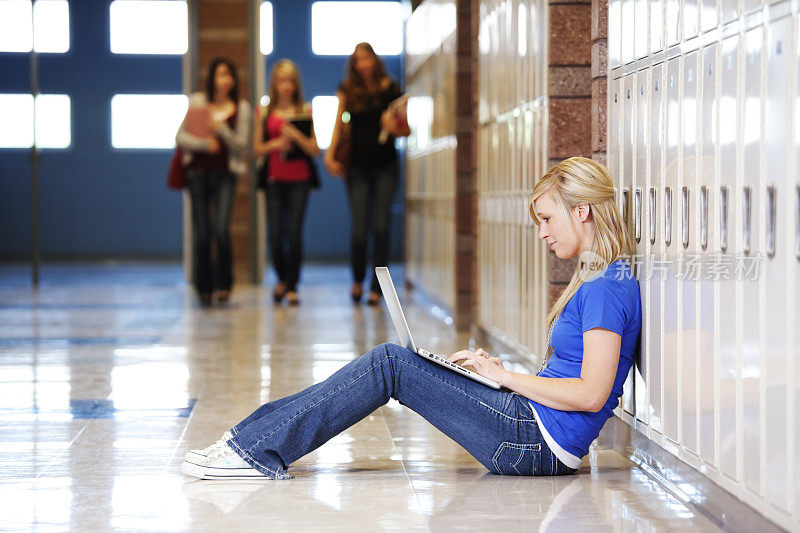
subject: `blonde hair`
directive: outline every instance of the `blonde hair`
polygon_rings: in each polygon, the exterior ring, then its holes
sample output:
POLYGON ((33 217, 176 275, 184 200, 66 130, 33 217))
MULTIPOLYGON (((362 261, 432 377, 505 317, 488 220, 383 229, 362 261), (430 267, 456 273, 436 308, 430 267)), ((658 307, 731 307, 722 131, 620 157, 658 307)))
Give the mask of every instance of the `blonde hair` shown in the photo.
POLYGON ((269 90, 269 103, 267 104, 265 116, 269 115, 273 106, 277 101, 276 77, 283 72, 287 73, 292 77, 295 88, 295 92, 292 99, 295 108, 295 112, 302 112, 305 104, 303 93, 302 84, 299 71, 294 63, 288 59, 281 59, 274 64, 270 75, 269 90))
MULTIPOLYGON (((622 256, 629 256, 633 247, 628 230, 615 200, 615 191, 613 179, 606 167, 595 161, 581 157, 572 157, 555 165, 537 182, 532 191, 529 202, 529 213, 534 222, 539 226, 541 222, 535 210, 534 202, 548 192, 552 192, 552 197, 562 214, 566 217, 576 206, 588 204, 595 229, 592 252, 598 255, 604 262, 603 268, 622 256)), ((554 321, 577 291, 586 278, 580 267, 575 272, 566 288, 552 307, 547 316, 547 327, 551 327, 554 321)))

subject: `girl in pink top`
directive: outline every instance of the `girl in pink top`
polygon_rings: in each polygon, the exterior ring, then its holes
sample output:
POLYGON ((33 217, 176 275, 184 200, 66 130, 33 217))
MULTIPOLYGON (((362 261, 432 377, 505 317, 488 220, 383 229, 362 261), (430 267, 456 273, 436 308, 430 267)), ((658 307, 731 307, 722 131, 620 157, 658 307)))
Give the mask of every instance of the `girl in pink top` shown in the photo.
POLYGON ((305 211, 310 187, 312 158, 320 154, 313 128, 307 136, 291 123, 291 119, 304 118, 310 119, 311 107, 304 101, 300 76, 296 67, 290 60, 282 59, 273 66, 269 87, 269 103, 263 116, 257 117, 254 130, 254 154, 266 158, 263 169, 266 185, 268 237, 272 262, 279 280, 273 291, 273 300, 279 304, 285 297, 290 305, 300 304, 297 289, 302 259, 302 234, 305 211))

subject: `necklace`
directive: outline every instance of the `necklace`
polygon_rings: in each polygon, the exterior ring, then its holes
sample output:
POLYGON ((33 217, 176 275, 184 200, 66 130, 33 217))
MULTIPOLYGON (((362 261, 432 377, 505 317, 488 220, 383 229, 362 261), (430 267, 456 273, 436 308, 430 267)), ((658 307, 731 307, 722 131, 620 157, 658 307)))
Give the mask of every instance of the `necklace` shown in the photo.
POLYGON ((550 353, 552 349, 551 343, 552 335, 555 326, 557 322, 560 317, 560 312, 554 319, 549 329, 544 355, 541 368, 537 373, 538 376, 545 369, 550 358, 550 353))

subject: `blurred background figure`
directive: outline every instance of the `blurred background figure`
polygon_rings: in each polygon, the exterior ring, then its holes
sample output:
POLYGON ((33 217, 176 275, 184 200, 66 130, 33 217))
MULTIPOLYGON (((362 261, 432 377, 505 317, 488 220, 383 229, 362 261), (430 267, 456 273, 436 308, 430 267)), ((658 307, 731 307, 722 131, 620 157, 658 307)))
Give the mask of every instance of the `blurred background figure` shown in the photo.
POLYGON ((278 280, 272 294, 275 302, 280 303, 285 296, 289 305, 297 305, 299 301, 297 290, 303 254, 303 225, 309 192, 318 178, 312 158, 320 155, 311 118, 311 107, 304 99, 300 74, 294 63, 287 59, 281 59, 273 68, 269 83, 269 101, 262 116, 256 118, 254 132, 254 154, 265 157, 260 176, 266 192, 268 237, 270 254, 278 280))
POLYGON ((193 280, 202 306, 211 306, 213 294, 221 302, 227 302, 232 288, 232 269, 229 227, 236 177, 246 171, 244 156, 249 137, 250 107, 246 100, 239 100, 239 83, 235 65, 228 59, 216 58, 210 64, 204 93, 196 93, 191 96, 187 113, 176 136, 176 143, 184 150, 187 169, 187 187, 190 191, 192 207, 191 213, 194 257, 193 268, 193 280), (212 238, 217 252, 212 255, 212 238))
MULTIPOLYGON (((398 184, 398 166, 394 138, 409 135, 408 126, 397 119, 393 113, 387 112, 391 103, 402 96, 400 85, 387 74, 383 61, 376 54, 370 44, 364 42, 357 45, 346 66, 345 78, 336 90, 339 103, 332 141, 324 159, 327 170, 333 175, 346 179, 351 218, 351 264, 353 280, 351 295, 354 302, 361 301, 367 264, 367 237, 370 230, 373 236, 373 266, 387 265, 389 253, 389 225, 391 204, 398 184), (370 205, 374 209, 370 221, 370 205)), ((377 305, 380 300, 380 287, 373 273, 368 304, 377 305)))

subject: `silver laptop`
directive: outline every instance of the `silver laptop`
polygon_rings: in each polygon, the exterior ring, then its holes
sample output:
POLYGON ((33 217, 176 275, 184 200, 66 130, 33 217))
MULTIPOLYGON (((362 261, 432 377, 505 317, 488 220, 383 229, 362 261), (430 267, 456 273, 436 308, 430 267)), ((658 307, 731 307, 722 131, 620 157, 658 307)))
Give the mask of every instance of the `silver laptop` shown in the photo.
POLYGON ((400 344, 420 356, 442 366, 472 379, 497 390, 501 388, 499 384, 468 369, 447 360, 447 357, 432 353, 415 345, 387 267, 375 267, 376 275, 380 284, 386 304, 400 340, 400 344))

